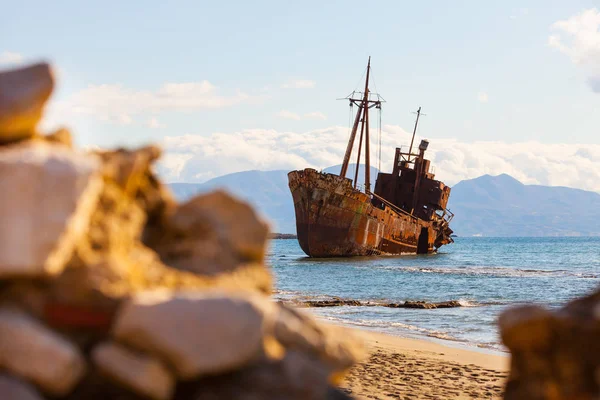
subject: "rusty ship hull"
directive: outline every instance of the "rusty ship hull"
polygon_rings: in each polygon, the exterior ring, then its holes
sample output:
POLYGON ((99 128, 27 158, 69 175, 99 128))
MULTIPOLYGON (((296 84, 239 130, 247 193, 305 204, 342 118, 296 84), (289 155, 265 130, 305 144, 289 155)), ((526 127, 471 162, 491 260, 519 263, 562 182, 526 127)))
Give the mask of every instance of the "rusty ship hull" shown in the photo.
MULTIPOLYGON (((382 110, 383 97, 369 91, 370 63, 369 57, 363 93, 354 91, 347 98, 351 107, 358 107, 339 174, 322 173, 310 168, 289 172, 288 178, 295 209, 298 241, 303 251, 310 257, 335 257, 408 254, 425 254, 434 252, 441 246, 452 242, 450 224, 453 214, 446 208, 451 189, 436 178, 430 170, 430 161, 424 158, 429 142, 423 138, 418 146, 419 153, 413 153, 413 146, 421 110, 419 106, 410 145, 407 152, 396 147, 392 173, 379 172, 374 187, 371 192, 370 159, 369 109, 382 110), (348 166, 359 130, 357 162, 353 181, 347 178, 348 166), (363 142, 364 146, 364 191, 357 190, 363 142)), ((381 162, 381 140, 378 157, 381 162)))
POLYGON ((434 223, 422 220, 405 213, 398 212, 389 207, 380 208, 373 205, 370 196, 353 188, 351 179, 332 174, 320 173, 312 168, 289 172, 288 177, 295 208, 298 241, 303 251, 311 257, 335 257, 429 253, 434 252, 440 238, 439 229, 434 223))

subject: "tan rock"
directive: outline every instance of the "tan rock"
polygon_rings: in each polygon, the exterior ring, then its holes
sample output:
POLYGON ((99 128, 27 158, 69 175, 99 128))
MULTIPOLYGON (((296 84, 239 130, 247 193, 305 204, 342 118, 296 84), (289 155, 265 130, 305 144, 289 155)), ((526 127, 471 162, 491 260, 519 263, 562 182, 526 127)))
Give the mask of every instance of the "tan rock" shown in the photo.
POLYGON ((60 273, 71 256, 76 243, 86 232, 102 186, 98 162, 95 158, 75 153, 64 147, 39 143, 31 143, 26 145, 10 146, 0 149, 0 220, 0 278, 30 276, 45 276, 60 273))
POLYGON ((150 356, 140 353, 136 353, 121 345, 106 342, 95 347, 92 353, 92 360, 101 372, 119 384, 145 397, 156 400, 166 400, 171 398, 174 390, 175 383, 175 379, 164 364, 160 361, 150 356))
POLYGON ((269 399, 304 400, 350 400, 351 398, 328 384, 327 371, 319 360, 304 353, 290 350, 282 360, 265 360, 225 375, 204 377, 198 380, 194 399, 225 399, 246 400, 269 399))
POLYGON ((363 359, 366 354, 362 342, 348 329, 318 322, 308 315, 292 308, 282 305, 278 309, 274 324, 274 336, 284 347, 305 352, 321 360, 327 365, 332 376, 344 371, 363 359))
POLYGON ((261 220, 247 203, 238 200, 223 191, 216 191, 211 193, 195 197, 169 214, 164 226, 157 236, 148 240, 149 246, 156 250, 167 265, 205 275, 213 275, 234 270, 240 265, 250 263, 261 263, 264 258, 269 227, 261 220))
POLYGON ((153 172, 152 165, 160 156, 162 150, 155 146, 147 146, 133 150, 120 149, 112 151, 105 151, 96 153, 103 159, 105 179, 114 183, 122 190, 125 195, 134 200, 143 210, 147 216, 150 225, 157 223, 156 219, 161 219, 164 213, 171 207, 175 207, 175 201, 168 188, 159 181, 153 172))
POLYGON ((17 309, 0 309, 0 368, 9 372, 14 375, 25 379, 35 384, 47 393, 57 396, 65 395, 73 388, 82 377, 85 371, 85 361, 76 347, 26 314, 17 309))
POLYGON ((0 374, 0 395, 2 400, 44 400, 33 386, 17 378, 4 374, 0 374))
POLYGON ((498 322, 502 340, 508 347, 518 349, 534 348, 543 350, 551 344, 553 316, 550 312, 538 306, 531 305, 529 306, 523 306, 511 309, 503 313, 500 317, 498 322))
POLYGON ((560 309, 548 310, 535 306, 523 306, 507 310, 500 316, 499 323, 503 341, 511 353, 511 368, 505 391, 505 399, 551 400, 594 399, 600 398, 600 384, 597 380, 600 367, 600 321, 595 313, 600 304, 600 289, 596 292, 570 302, 560 309))
POLYGON ((174 367, 180 379, 190 379, 207 374, 216 374, 236 369, 258 357, 262 350, 263 334, 266 328, 265 316, 272 304, 269 300, 230 294, 217 291, 183 293, 153 292, 140 295, 127 302, 120 311, 114 327, 113 336, 118 340, 132 347, 158 355, 174 367))
POLYGON ((73 142, 70 131, 65 128, 61 128, 49 134, 40 138, 50 143, 61 144, 69 148, 73 149, 73 142))
POLYGON ((35 128, 42 116, 43 108, 53 90, 54 82, 52 71, 48 64, 42 63, 23 68, 0 72, 0 145, 32 137, 35 132, 35 128))

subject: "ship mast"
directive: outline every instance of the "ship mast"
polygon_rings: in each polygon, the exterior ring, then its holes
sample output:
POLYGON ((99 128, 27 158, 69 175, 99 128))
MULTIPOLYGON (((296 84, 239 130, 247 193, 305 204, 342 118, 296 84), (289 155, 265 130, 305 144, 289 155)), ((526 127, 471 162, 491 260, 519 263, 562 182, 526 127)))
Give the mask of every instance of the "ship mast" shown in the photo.
POLYGON ((420 106, 416 113, 417 115, 415 123, 411 141, 408 154, 408 160, 409 164, 411 162, 412 150, 413 145, 415 136, 417 129, 418 124, 420 115, 421 115, 421 108, 420 106))
POLYGON ((354 183, 354 187, 356 188, 360 163, 360 159, 362 148, 363 136, 365 140, 365 192, 370 193, 370 149, 369 126, 369 109, 376 106, 380 109, 382 101, 379 95, 377 95, 377 100, 370 100, 369 96, 370 60, 369 56, 366 74, 365 87, 362 98, 353 98, 352 96, 355 92, 347 98, 351 104, 359 107, 356 115, 347 146, 340 174, 341 177, 346 177, 347 171, 358 129, 359 122, 361 123, 361 127, 354 183))

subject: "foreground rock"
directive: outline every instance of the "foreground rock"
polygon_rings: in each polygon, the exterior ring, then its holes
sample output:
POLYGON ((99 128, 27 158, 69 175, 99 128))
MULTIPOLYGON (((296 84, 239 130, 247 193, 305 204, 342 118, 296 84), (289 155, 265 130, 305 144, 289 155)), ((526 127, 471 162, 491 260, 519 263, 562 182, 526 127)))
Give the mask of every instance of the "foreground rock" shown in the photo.
MULTIPOLYGON (((146 237, 146 244, 156 250, 163 262, 174 267, 206 276, 216 276, 220 274, 233 272, 246 265, 263 265, 269 226, 260 220, 254 210, 247 204, 222 191, 197 196, 168 213, 158 231, 146 237)), ((270 274, 265 270, 254 269, 254 279, 258 290, 270 292, 271 286, 270 274)))
POLYGON ((123 306, 115 324, 114 335, 116 339, 131 346, 150 353, 159 355, 169 362, 175 369, 179 378, 189 379, 208 374, 212 375, 233 370, 258 357, 260 353, 267 319, 271 304, 265 299, 250 299, 218 292, 205 292, 174 295, 163 293, 153 293, 136 297, 123 306))
POLYGON ((573 301, 560 310, 553 312, 537 306, 524 306, 506 311, 500 318, 499 323, 503 342, 511 350, 511 369, 504 397, 509 400, 518 399, 543 400, 592 399, 600 399, 600 290, 592 295, 573 301))
POLYGON ((0 148, 0 215, 2 221, 0 225, 0 278, 29 276, 35 277, 59 274, 70 258, 77 242, 86 232, 102 186, 99 170, 99 162, 95 158, 73 152, 63 147, 36 143, 0 148))
POLYGON ((318 360, 305 355, 299 352, 290 352, 282 360, 274 361, 267 361, 245 369, 216 377, 206 378, 199 381, 195 389, 190 391, 191 399, 200 400, 234 399, 239 400, 272 399, 299 400, 342 400, 351 399, 349 396, 331 386, 327 381, 325 373, 318 360))
POLYGON ((2 400, 42 400, 42 398, 33 386, 21 380, 11 376, 3 374, 0 374, 0 392, 2 400))
POLYGON ((101 372, 118 383, 145 397, 155 400, 165 400, 170 399, 173 393, 175 384, 175 379, 164 364, 158 360, 146 355, 134 352, 122 346, 112 343, 102 343, 93 350, 92 359, 101 372))
POLYGON ((83 376, 85 369, 85 361, 76 347, 27 315, 17 310, 9 309, 0 309, 0 367, 5 370, 37 385, 44 391, 50 394, 58 396, 67 394, 83 376))
POLYGON ((325 325, 318 322, 311 317, 299 311, 282 305, 277 310, 274 327, 274 337, 287 348, 305 352, 322 361, 328 372, 332 381, 336 382, 352 365, 364 358, 365 354, 360 342, 350 331, 341 327, 325 325))
POLYGON ((96 400, 301 399, 322 399, 347 398, 332 386, 362 354, 360 347, 344 329, 326 327, 309 317, 272 301, 268 296, 272 288, 272 275, 264 261, 269 227, 249 205, 223 192, 208 193, 180 205, 157 177, 153 165, 162 153, 157 147, 95 151, 84 155, 74 149, 70 131, 62 129, 48 135, 36 131, 36 125, 53 82, 47 65, 28 69, 0 74, 0 272, 0 370, 0 399, 34 400, 43 396, 53 400, 96 400))
POLYGON ((42 116, 43 107, 51 94, 53 89, 54 83, 53 75, 49 65, 44 63, 6 72, 0 73, 0 144, 4 144, 30 138, 35 135, 35 128, 42 116))

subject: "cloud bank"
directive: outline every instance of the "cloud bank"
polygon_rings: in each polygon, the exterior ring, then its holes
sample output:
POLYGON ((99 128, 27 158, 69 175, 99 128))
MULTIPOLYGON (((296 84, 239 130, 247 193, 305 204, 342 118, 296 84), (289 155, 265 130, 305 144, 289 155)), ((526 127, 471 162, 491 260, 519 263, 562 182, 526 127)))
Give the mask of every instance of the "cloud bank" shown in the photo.
POLYGON ((306 113, 302 116, 296 113, 286 110, 280 110, 276 115, 277 117, 286 119, 295 120, 307 119, 326 120, 327 116, 320 112, 312 112, 306 113))
POLYGON ((286 119, 296 120, 300 120, 301 118, 299 115, 293 112, 286 110, 282 110, 277 113, 277 115, 278 117, 286 119))
MULTIPOLYGON (((90 116, 102 121, 106 121, 121 125, 129 125, 134 122, 135 117, 147 113, 154 114, 165 111, 177 111, 181 112, 230 107, 242 103, 254 102, 260 99, 240 91, 227 95, 221 94, 219 88, 204 79, 198 82, 166 83, 155 90, 135 90, 119 84, 93 84, 84 89, 74 93, 65 100, 51 104, 51 115, 47 118, 53 121, 61 119, 67 120, 74 114, 90 116)), ((159 123, 151 121, 147 124, 152 128, 160 127, 159 123)))
POLYGON ((5 51, 1 53, 0 54, 0 66, 7 66, 16 65, 21 63, 25 60, 22 54, 14 52, 5 51))
MULTIPOLYGON (((170 182, 202 182, 224 174, 255 169, 263 170, 284 169, 290 170, 308 167, 320 169, 341 163, 349 133, 348 129, 339 126, 305 132, 280 132, 273 130, 251 129, 233 133, 214 133, 207 136, 195 135, 171 136, 165 138, 163 143, 166 153, 158 168, 161 175, 170 182)), ((461 180, 474 178, 484 174, 496 175, 506 173, 527 184, 536 184, 573 187, 600 192, 600 145, 572 144, 545 144, 533 141, 517 143, 493 142, 465 142, 455 139, 443 139, 429 138, 430 144, 427 155, 435 169, 437 178, 451 185, 461 180)), ((386 125, 382 131, 382 170, 389 171, 393 162, 394 149, 397 145, 410 143, 410 134, 398 126, 386 125)), ((378 167, 376 130, 372 130, 372 164, 378 167)), ((355 162, 356 150, 351 161, 355 162)))
POLYGON ((568 56, 574 64, 578 65, 586 74, 588 83, 594 92, 600 93, 600 10, 593 8, 584 11, 565 20, 558 21, 552 25, 552 28, 561 32, 561 34, 551 35, 548 40, 549 45, 557 49, 568 56))

